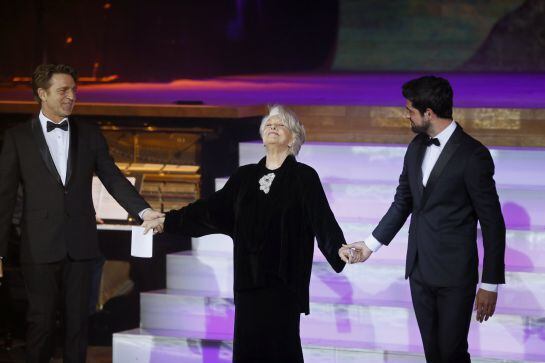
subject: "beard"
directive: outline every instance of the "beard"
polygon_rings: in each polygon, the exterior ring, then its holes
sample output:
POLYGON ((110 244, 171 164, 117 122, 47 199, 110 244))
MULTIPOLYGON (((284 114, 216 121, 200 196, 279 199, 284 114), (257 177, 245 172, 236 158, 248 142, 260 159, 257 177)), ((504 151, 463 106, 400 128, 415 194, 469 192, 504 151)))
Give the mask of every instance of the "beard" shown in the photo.
POLYGON ((429 120, 423 120, 423 121, 421 125, 416 125, 412 120, 411 123, 411 129, 414 133, 418 134, 423 133, 428 133, 426 132, 430 129, 431 123, 429 120))

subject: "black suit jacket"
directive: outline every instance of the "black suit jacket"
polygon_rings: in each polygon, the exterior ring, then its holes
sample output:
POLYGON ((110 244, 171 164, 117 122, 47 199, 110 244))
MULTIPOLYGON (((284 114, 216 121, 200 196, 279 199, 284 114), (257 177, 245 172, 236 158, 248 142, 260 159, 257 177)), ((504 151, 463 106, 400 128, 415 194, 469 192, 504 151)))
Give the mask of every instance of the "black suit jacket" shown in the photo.
POLYGON ((106 141, 97 126, 81 123, 70 118, 70 141, 66 180, 66 186, 63 185, 52 159, 38 117, 6 131, 0 158, 0 256, 5 256, 10 225, 16 197, 18 185, 22 185, 24 193, 23 212, 21 224, 21 260, 25 263, 47 263, 61 260, 68 255, 77 260, 97 257, 100 253, 98 247, 95 214, 92 199, 92 178, 95 173, 113 197, 132 215, 138 219, 138 212, 150 206, 139 195, 116 166, 109 153, 106 141))
POLYGON ((456 129, 445 146, 431 173, 426 188, 423 187, 421 166, 426 149, 424 142, 428 137, 423 134, 417 135, 409 145, 393 203, 374 231, 372 235, 387 246, 411 214, 406 265, 406 278, 411 275, 417 261, 419 270, 426 283, 436 286, 461 286, 478 280, 477 223, 480 222, 483 237, 484 259, 482 282, 496 284, 504 283, 505 226, 493 177, 494 165, 490 153, 486 147, 463 131, 458 124, 456 129))

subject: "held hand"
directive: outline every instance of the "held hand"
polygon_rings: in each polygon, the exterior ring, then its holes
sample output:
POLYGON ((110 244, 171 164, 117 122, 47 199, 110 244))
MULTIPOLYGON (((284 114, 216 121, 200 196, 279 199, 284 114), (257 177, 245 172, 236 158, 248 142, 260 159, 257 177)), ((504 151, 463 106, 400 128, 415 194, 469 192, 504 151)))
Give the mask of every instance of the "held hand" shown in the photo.
POLYGON ((95 215, 96 223, 99 224, 103 224, 105 223, 100 217, 96 216, 95 215))
POLYGON ((367 246, 364 241, 358 241, 347 246, 354 251, 354 253, 350 262, 351 263, 357 263, 364 262, 371 256, 372 252, 367 246))
POLYGON ((153 220, 144 221, 142 225, 141 226, 145 228, 144 233, 145 234, 147 234, 149 230, 153 230, 154 234, 158 233, 162 233, 164 228, 164 223, 165 217, 161 217, 153 220))
POLYGON ((357 253, 355 249, 350 246, 352 245, 344 245, 339 249, 338 253, 340 258, 346 263, 351 264, 355 262, 356 256, 357 253))
POLYGON ((372 252, 367 246, 364 241, 359 241, 361 242, 357 242, 347 245, 343 245, 339 251, 339 255, 343 261, 351 264, 356 263, 364 262, 371 256, 372 252))
POLYGON ((346 263, 350 263, 349 262, 353 253, 353 251, 344 245, 338 250, 338 254, 342 261, 346 263))
POLYGON ((474 310, 477 310, 476 319, 480 323, 487 320, 494 315, 497 299, 497 292, 493 292, 489 291, 479 288, 476 297, 474 310))
POLYGON ((159 218, 161 218, 165 216, 165 214, 150 208, 151 209, 147 209, 143 214, 142 219, 145 221, 150 221, 155 220, 159 218))

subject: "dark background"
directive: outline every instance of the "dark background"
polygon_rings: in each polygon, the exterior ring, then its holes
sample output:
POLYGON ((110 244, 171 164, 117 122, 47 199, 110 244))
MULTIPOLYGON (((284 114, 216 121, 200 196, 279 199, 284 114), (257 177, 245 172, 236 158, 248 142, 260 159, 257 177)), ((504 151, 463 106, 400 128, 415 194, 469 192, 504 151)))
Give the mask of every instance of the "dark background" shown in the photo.
POLYGON ((388 1, 366 0, 248 0, 200 1, 90 0, 19 0, 0 2, 0 80, 9 81, 15 76, 29 76, 36 65, 43 62, 72 64, 84 76, 101 76, 118 75, 120 80, 139 81, 165 81, 181 78, 194 78, 236 74, 308 72, 414 71, 545 71, 545 0, 394 0, 388 1))
POLYGON ((0 77, 6 78, 15 75, 27 75, 41 62, 71 64, 83 75, 93 75, 94 64, 98 63, 96 76, 119 74, 123 79, 154 80, 167 80, 183 77, 203 77, 222 74, 291 71, 326 68, 336 41, 338 1, 292 1, 280 0, 258 1, 164 1, 127 0, 115 1, 19 0, 15 1, 3 1, 0 10, 0 42, 4 55, 0 59, 0 77), (70 36, 73 42, 66 43, 70 36))

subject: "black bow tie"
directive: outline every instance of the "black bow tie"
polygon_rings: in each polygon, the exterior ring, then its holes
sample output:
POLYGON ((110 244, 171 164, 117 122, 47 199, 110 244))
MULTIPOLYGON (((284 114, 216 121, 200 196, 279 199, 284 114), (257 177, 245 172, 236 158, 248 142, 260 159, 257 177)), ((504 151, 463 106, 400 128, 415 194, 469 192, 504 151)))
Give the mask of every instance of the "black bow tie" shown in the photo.
POLYGON ((47 124, 47 132, 50 132, 55 129, 58 128, 64 131, 68 131, 68 122, 66 121, 64 121, 58 124, 50 121, 48 121, 47 124))
POLYGON ((426 140, 425 143, 426 146, 431 146, 433 143, 433 145, 440 146, 440 142, 439 139, 435 138, 430 138, 426 140))

